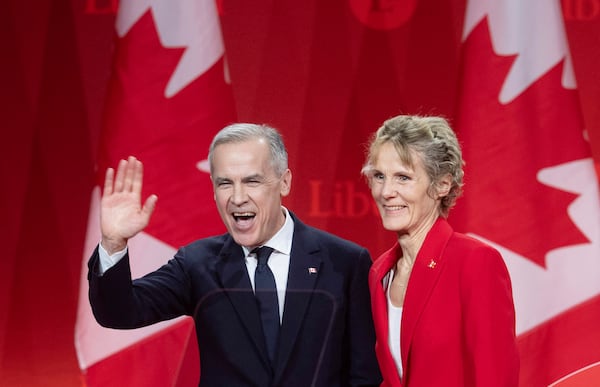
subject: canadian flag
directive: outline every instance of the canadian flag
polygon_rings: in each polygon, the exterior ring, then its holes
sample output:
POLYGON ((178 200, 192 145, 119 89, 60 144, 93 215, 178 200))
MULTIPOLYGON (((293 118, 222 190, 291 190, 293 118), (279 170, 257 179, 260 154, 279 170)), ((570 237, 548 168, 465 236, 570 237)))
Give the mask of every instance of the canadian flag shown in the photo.
POLYGON ((98 186, 91 199, 89 222, 81 273, 81 282, 75 340, 79 363, 87 386, 184 386, 197 384, 199 376, 199 358, 192 318, 181 318, 130 331, 111 330, 100 327, 93 318, 88 300, 87 259, 100 239, 99 222, 100 183, 107 167, 116 165, 120 159, 133 155, 145 163, 144 198, 153 192, 159 196, 159 202, 149 226, 129 242, 133 277, 138 277, 160 266, 174 255, 176 248, 198 238, 223 232, 224 228, 214 205, 206 159, 211 139, 218 130, 234 120, 235 114, 231 90, 229 85, 218 13, 215 0, 121 0, 116 22, 116 39, 113 70, 109 83, 105 118, 98 160, 98 186))
POLYGON ((581 116, 575 79, 564 28, 560 0, 470 0, 467 5, 463 36, 461 90, 455 125, 462 141, 466 163, 465 197, 458 204, 453 221, 463 229, 497 247, 505 259, 512 278, 521 362, 521 386, 584 386, 600 385, 600 221, 600 203, 594 166, 581 116))

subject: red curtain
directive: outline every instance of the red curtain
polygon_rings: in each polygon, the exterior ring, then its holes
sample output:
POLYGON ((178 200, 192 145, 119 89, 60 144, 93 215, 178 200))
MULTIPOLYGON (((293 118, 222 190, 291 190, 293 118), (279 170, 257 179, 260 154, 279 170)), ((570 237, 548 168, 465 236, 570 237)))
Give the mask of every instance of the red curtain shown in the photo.
MULTIPOLYGON (((294 175, 292 194, 284 203, 306 222, 364 244, 375 258, 393 242, 393 236, 383 231, 360 172, 364 156, 364 142, 384 119, 400 113, 441 114, 459 126, 461 108, 473 113, 479 106, 460 106, 466 76, 463 33, 467 3, 463 0, 410 0, 266 1, 222 0, 217 3, 236 120, 268 123, 282 130, 290 152, 290 165, 294 175)), ((93 368, 81 370, 74 341, 80 291, 82 258, 90 253, 86 241, 90 203, 99 171, 114 159, 105 160, 100 145, 107 135, 106 112, 113 61, 119 50, 115 34, 116 0, 42 0, 34 2, 7 0, 0 3, 0 15, 4 52, 0 61, 2 129, 0 176, 0 206, 3 217, 0 241, 5 253, 0 265, 0 386, 93 386, 93 368)), ((600 305, 599 295, 588 298, 538 325, 538 333, 520 336, 524 369, 522 379, 546 385, 600 359, 597 344, 600 332, 593 318, 600 305), (570 348, 587 346, 587 351, 545 354, 549 348, 564 348, 566 339, 570 348), (557 366, 551 370, 536 368, 540 359, 557 366)), ((561 4, 577 87, 572 93, 580 110, 586 138, 596 169, 600 171, 600 79, 597 68, 600 58, 600 0, 563 0, 561 4)), ((572 236, 548 246, 548 250, 572 243, 589 243, 590 237, 571 224, 572 236)), ((567 158, 577 152, 558 137, 543 140, 567 158)), ((199 229, 165 240, 170 244, 216 231, 199 229)), ((190 338, 178 330, 168 339, 183 343, 190 338)), ((562 193, 565 207, 579 195, 562 193)), ((126 157, 130 151, 126 146, 114 158, 126 157)), ((155 237, 165 230, 152 229, 148 231, 155 237)), ((205 143, 199 144, 199 154, 204 157, 205 143)), ((212 207, 212 196, 201 202, 212 207)), ((508 220, 499 226, 511 228, 508 220)), ((159 164, 152 173, 161 174, 159 164)), ((183 357, 193 355, 182 349, 183 357)), ((461 201, 468 202, 468 191, 461 201)))

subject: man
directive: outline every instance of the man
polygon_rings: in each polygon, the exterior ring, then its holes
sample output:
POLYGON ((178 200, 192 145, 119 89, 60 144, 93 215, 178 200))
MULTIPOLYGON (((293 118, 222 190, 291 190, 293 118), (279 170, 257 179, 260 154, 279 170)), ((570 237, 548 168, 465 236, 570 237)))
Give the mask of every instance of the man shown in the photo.
POLYGON ((89 261, 90 300, 96 320, 104 326, 115 328, 135 328, 183 315, 192 315, 195 321, 201 361, 200 386, 271 386, 294 387, 376 386, 381 379, 374 352, 374 337, 367 280, 371 259, 364 248, 304 224, 283 206, 281 200, 290 193, 292 176, 287 163, 287 153, 279 132, 265 125, 233 124, 220 131, 214 138, 209 150, 209 161, 216 205, 228 232, 223 235, 202 239, 181 248, 170 262, 145 277, 131 281, 127 241, 147 225, 158 199, 152 194, 141 206, 141 195, 143 168, 141 162, 132 157, 119 163, 117 171, 107 170, 101 206, 102 240, 89 261), (253 249, 266 245, 273 249, 266 267, 257 262, 258 253, 253 249), (270 279, 273 290, 266 290, 265 275, 270 279))

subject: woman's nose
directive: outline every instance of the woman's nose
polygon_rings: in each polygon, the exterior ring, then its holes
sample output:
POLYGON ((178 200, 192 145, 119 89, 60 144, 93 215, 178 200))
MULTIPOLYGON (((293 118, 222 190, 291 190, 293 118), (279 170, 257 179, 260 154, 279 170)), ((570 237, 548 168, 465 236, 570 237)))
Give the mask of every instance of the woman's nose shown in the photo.
POLYGON ((398 194, 395 186, 391 180, 389 179, 384 179, 382 183, 382 185, 381 192, 383 197, 392 197, 398 194))

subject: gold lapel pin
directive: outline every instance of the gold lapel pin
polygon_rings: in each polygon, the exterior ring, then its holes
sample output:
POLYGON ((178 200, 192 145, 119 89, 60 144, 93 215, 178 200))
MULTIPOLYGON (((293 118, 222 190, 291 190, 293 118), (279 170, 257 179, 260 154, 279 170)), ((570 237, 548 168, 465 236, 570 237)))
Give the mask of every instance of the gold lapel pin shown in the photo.
POLYGON ((434 269, 437 264, 432 258, 430 262, 428 265, 428 266, 430 269, 434 269))

